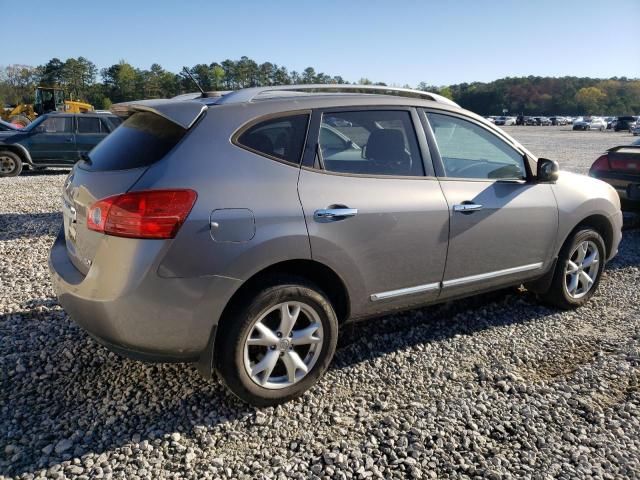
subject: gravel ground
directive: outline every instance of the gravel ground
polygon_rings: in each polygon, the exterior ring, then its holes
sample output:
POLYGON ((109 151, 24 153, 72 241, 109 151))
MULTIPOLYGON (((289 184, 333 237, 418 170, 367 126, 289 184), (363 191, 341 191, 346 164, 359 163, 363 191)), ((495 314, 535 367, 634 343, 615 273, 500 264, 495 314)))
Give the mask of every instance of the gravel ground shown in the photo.
MULTIPOLYGON (((512 290, 381 318, 347 327, 341 336, 335 360, 323 380, 302 398, 280 407, 258 410, 237 402, 218 383, 201 380, 193 366, 147 364, 120 358, 95 343, 71 321, 57 303, 48 280, 46 256, 60 222, 59 191, 65 176, 60 172, 48 172, 0 181, 0 478, 418 478, 640 478, 640 230, 626 230, 618 257, 608 265, 599 292, 588 305, 574 312, 560 312, 538 305, 530 293, 512 290)), ((624 134, 571 132, 563 128, 507 127, 536 153, 558 159, 566 167, 583 173, 603 149, 615 145, 624 134)))

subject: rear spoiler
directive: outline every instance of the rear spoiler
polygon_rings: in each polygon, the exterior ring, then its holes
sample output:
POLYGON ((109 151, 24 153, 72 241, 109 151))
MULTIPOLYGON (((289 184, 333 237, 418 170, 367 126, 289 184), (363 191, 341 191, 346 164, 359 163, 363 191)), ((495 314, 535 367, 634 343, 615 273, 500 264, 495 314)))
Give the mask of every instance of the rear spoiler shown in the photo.
POLYGON ((167 99, 158 99, 154 100, 144 100, 120 103, 112 105, 111 110, 113 113, 122 118, 126 118, 136 112, 149 112, 160 116, 185 129, 191 128, 201 115, 206 111, 208 107, 200 102, 192 101, 183 101, 167 99))
POLYGON ((637 150, 637 153, 636 151, 630 152, 619 152, 621 153, 632 153, 630 154, 640 153, 640 145, 623 145, 619 146, 613 147, 607 150, 605 150, 609 153, 615 153, 620 151, 624 149, 637 150))

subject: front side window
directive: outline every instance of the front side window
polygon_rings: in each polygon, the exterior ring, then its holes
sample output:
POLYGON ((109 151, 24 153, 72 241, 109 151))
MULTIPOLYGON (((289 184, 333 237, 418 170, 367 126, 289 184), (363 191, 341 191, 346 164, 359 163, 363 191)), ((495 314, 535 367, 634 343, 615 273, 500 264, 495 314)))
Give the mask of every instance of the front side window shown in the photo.
POLYGON ((424 169, 410 113, 406 111, 376 110, 323 113, 319 137, 320 152, 325 170, 334 172, 369 175, 424 176, 424 169))
POLYGON ((446 177, 477 179, 526 179, 526 171, 523 155, 518 152, 498 137, 485 129, 471 122, 459 118, 441 114, 428 113, 427 116, 434 133, 436 141, 444 166, 446 177))
POLYGON ((79 134, 96 134, 100 133, 100 122, 99 118, 93 117, 82 117, 78 116, 77 119, 77 128, 79 134))
POLYGON ((68 133, 72 131, 71 124, 72 117, 51 116, 47 118, 43 121, 37 125, 35 131, 39 133, 68 133))
POLYGON ((301 158, 307 128, 308 114, 301 114, 284 117, 273 118, 258 123, 250 127, 238 137, 237 143, 258 153, 263 154, 293 163, 298 164, 301 158))

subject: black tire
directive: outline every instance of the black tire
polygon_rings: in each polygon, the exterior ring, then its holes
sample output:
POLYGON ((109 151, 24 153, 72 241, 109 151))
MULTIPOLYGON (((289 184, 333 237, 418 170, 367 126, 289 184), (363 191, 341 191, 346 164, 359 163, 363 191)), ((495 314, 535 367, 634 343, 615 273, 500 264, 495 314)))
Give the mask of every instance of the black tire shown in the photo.
POLYGON ((0 177, 13 177, 17 176, 21 173, 23 168, 23 164, 21 158, 16 154, 10 151, 4 150, 0 152, 0 177))
POLYGON ((578 230, 567 240, 561 250, 557 261, 553 278, 549 290, 545 293, 540 295, 541 300, 550 305, 564 310, 575 309, 587 303, 597 290, 604 268, 606 260, 606 249, 604 241, 599 233, 592 228, 586 227, 578 230), (586 241, 590 241, 597 247, 599 259, 597 264, 596 277, 591 287, 584 295, 579 298, 575 298, 569 294, 566 282, 567 277, 566 272, 572 254, 578 245, 586 241))
POLYGON ((232 393, 242 400, 250 404, 261 407, 276 405, 298 397, 313 385, 329 366, 335 351, 338 333, 338 321, 333 307, 325 294, 315 285, 302 278, 280 276, 269 280, 262 289, 245 295, 243 301, 236 303, 240 306, 232 310, 222 321, 217 334, 214 362, 215 369, 222 381, 232 393), (254 326, 265 312, 285 301, 300 302, 312 309, 318 316, 322 326, 322 340, 317 358, 308 373, 294 383, 283 388, 273 389, 265 388, 254 381, 245 369, 244 356, 245 342, 251 333, 254 326))

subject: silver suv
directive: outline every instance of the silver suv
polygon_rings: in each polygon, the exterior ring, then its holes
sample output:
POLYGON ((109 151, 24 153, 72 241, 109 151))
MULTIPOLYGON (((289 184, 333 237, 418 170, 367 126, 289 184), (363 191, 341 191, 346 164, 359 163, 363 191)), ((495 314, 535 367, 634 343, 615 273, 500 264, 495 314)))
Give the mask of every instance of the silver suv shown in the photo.
POLYGON ((340 328, 346 322, 522 284, 559 308, 579 307, 594 294, 606 261, 615 256, 621 236, 622 218, 618 196, 610 186, 596 179, 559 171, 556 162, 535 157, 503 131, 447 99, 429 93, 383 87, 325 86, 308 85, 248 89, 222 94, 133 102, 113 107, 126 121, 72 170, 63 187, 64 224, 50 254, 50 269, 60 302, 73 319, 101 343, 122 354, 148 360, 198 362, 200 371, 209 378, 215 370, 234 394, 255 405, 272 405, 298 396, 316 382, 331 362, 340 328))

